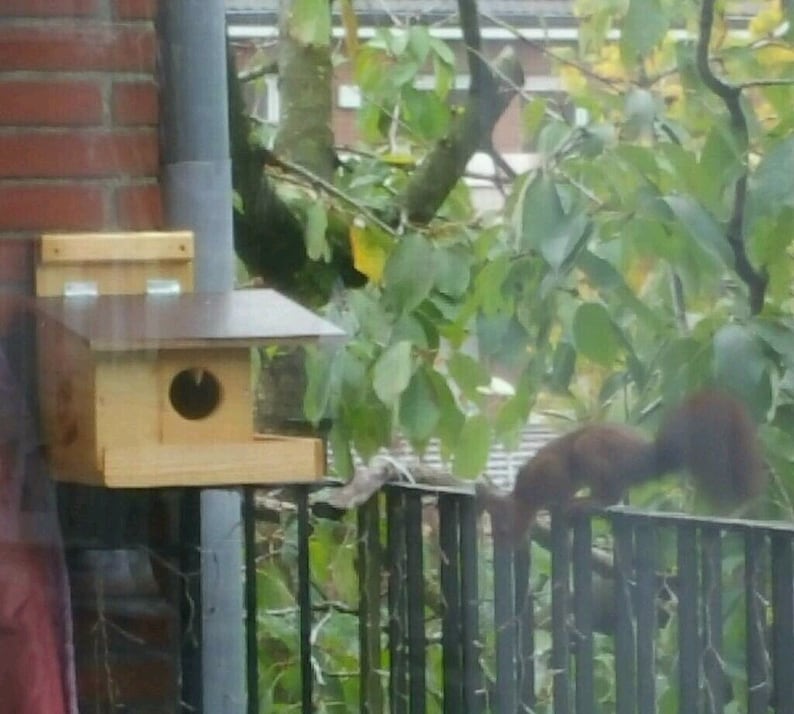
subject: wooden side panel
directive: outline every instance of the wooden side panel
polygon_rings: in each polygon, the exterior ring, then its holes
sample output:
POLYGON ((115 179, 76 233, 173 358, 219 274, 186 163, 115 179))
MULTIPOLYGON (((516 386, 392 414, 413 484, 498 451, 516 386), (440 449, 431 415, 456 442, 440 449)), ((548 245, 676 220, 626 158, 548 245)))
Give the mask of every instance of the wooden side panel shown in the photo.
POLYGON ((97 455, 96 437, 95 389, 93 356, 85 345, 53 323, 41 322, 38 329, 39 339, 38 355, 40 400, 42 432, 56 479, 94 478, 102 464, 97 455))
POLYGON ((324 452, 321 439, 273 436, 266 439, 250 441, 246 443, 161 445, 107 449, 105 454, 103 486, 133 488, 176 486, 202 486, 313 481, 324 476, 324 452))
POLYGON ((158 389, 158 352, 136 352, 132 353, 99 353, 96 358, 96 411, 97 459, 101 465, 106 449, 120 447, 136 447, 160 443, 160 413, 162 406, 158 389))

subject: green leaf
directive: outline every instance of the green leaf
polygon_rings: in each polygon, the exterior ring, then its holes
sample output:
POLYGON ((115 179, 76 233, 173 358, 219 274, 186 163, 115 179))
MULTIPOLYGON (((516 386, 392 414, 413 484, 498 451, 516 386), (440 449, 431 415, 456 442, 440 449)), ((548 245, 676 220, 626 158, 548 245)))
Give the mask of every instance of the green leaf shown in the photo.
POLYGON ((748 210, 750 214, 749 220, 754 221, 761 217, 775 216, 784 206, 794 206, 794 172, 792 168, 794 164, 794 135, 775 144, 767 151, 749 182, 749 203, 748 210))
POLYGON ((328 219, 326 210, 322 203, 316 201, 308 205, 306 212, 305 239, 308 256, 310 260, 319 261, 330 262, 331 258, 331 249, 326 237, 326 232, 328 225, 328 219))
POLYGON ((588 218, 585 212, 576 206, 566 213, 554 181, 544 173, 540 173, 528 184, 523 199, 521 232, 523 250, 533 248, 539 252, 553 269, 559 270, 570 257, 583 237, 588 226, 588 218))
POLYGON ((431 36, 430 41, 430 47, 435 56, 442 62, 450 67, 454 67, 456 62, 454 53, 447 43, 440 39, 431 36))
POLYGON ((437 269, 435 280, 435 287, 438 292, 453 298, 463 297, 470 284, 472 259, 471 252, 462 246, 453 246, 449 248, 437 250, 437 269))
POLYGON ((325 0, 293 0, 287 21, 287 25, 290 36, 302 45, 329 46, 331 37, 331 15, 329 3, 325 0))
POLYGON ((446 459, 452 453, 458 442, 460 434, 465 418, 460 409, 456 397, 451 391, 447 378, 435 371, 429 371, 428 378, 434 391, 436 403, 440 412, 436 432, 441 442, 442 453, 446 459))
POLYGON ((436 402, 434 389, 425 369, 419 369, 413 376, 400 401, 399 418, 401 427, 410 441, 415 444, 424 443, 432 436, 440 418, 440 410, 436 402))
POLYGON ((600 365, 609 366, 613 364, 620 350, 620 345, 616 332, 615 326, 607 310, 602 304, 589 302, 580 305, 575 312, 572 325, 574 340, 578 352, 600 365))
POLYGON ((412 310, 426 298, 433 286, 435 278, 435 252, 430 242, 423 236, 411 233, 403 237, 389 257, 384 270, 383 281, 387 301, 396 311, 404 312, 412 310))
POLYGON ((689 196, 667 196, 663 200, 672 211, 676 218, 694 242, 702 248, 705 252, 725 265, 733 266, 733 255, 727 242, 724 231, 716 220, 699 204, 689 196))
POLYGON ((663 325, 662 318, 646 305, 642 300, 637 297, 625 281, 622 274, 617 270, 613 264, 588 250, 583 250, 577 257, 577 265, 585 274, 589 280, 605 300, 615 297, 646 323, 657 329, 661 329, 663 325))
POLYGON ((555 231, 557 226, 564 218, 564 212, 561 201, 554 182, 544 171, 536 174, 533 180, 528 183, 523 197, 521 223, 522 250, 526 250, 531 248, 539 251, 547 237, 555 231))
POLYGON ((421 137, 428 139, 438 139, 446 134, 449 126, 449 111, 448 106, 436 92, 422 91, 410 87, 404 89, 402 94, 405 111, 404 121, 421 137))
POLYGON ((333 360, 329 354, 317 348, 311 348, 306 351, 307 386, 304 396, 303 408, 306 418, 315 425, 326 416, 332 389, 333 360))
POLYGON ((413 370, 412 347, 410 342, 405 340, 394 343, 385 350, 374 365, 373 372, 373 387, 379 399, 387 406, 393 406, 409 384, 413 370))
POLYGON ((457 476, 468 478, 473 478, 482 474, 486 467, 490 446, 490 429, 487 419, 482 415, 476 415, 466 419, 460 432, 457 445, 455 449, 453 469, 457 476))
POLYGON ((767 366, 762 343, 748 326, 729 324, 718 330, 714 337, 714 372, 718 382, 746 397, 753 397, 767 372, 767 366))
POLYGON ((621 31, 621 50, 625 63, 630 66, 634 66, 639 59, 646 55, 659 44, 664 37, 669 27, 669 20, 660 0, 630 0, 628 11, 623 20, 621 31))
POLYGON ((490 374, 477 360, 461 352, 456 352, 450 359, 448 363, 449 372, 464 395, 471 400, 477 400, 481 397, 476 388, 486 385, 490 382, 490 374))

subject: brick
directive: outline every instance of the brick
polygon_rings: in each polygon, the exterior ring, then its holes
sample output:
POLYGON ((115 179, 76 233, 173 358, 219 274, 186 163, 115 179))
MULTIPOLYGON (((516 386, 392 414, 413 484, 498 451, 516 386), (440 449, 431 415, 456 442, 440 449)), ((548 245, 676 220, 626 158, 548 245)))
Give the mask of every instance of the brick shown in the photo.
POLYGON ((50 132, 22 131, 0 134, 0 176, 15 178, 45 178, 138 176, 155 175, 158 169, 158 151, 156 131, 152 129, 118 132, 83 130, 50 132))
POLYGON ((38 70, 69 71, 92 70, 152 72, 154 68, 156 45, 153 27, 120 27, 109 24, 87 23, 75 23, 68 27, 47 27, 22 25, 0 26, 0 66, 5 70, 38 70))
POLYGON ((85 17, 99 12, 100 0, 0 0, 0 15, 10 17, 85 17))
POLYGON ((140 230, 159 229, 163 227, 163 211, 160 187, 156 184, 119 187, 115 193, 115 203, 118 228, 129 230, 140 230))
POLYGON ((103 108, 101 88, 98 83, 79 81, 0 81, 0 125, 40 125, 47 126, 70 125, 101 125, 103 108))
POLYGON ((104 192, 102 188, 92 186, 66 185, 51 186, 45 185, 25 185, 0 183, 0 230, 8 231, 41 230, 100 230, 105 226, 104 192))
POLYGON ((113 124, 122 126, 135 125, 156 125, 159 117, 159 106, 157 86, 154 82, 130 82, 126 83, 115 83, 113 86, 111 103, 113 124))
POLYGON ((0 282, 6 283, 11 282, 30 282, 33 270, 34 240, 20 238, 0 239, 0 282))
POLYGON ((127 20, 142 19, 151 19, 155 17, 157 6, 156 0, 114 0, 114 17, 127 20))

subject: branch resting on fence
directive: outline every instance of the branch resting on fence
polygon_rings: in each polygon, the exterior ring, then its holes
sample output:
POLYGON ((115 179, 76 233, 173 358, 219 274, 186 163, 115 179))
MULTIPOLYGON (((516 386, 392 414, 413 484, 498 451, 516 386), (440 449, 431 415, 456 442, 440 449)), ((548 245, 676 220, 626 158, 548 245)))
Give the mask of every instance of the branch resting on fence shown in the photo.
POLYGON ((324 489, 312 496, 312 503, 322 503, 341 510, 353 509, 365 503, 386 484, 392 482, 405 482, 433 487, 454 488, 463 492, 473 493, 473 484, 460 480, 443 471, 417 463, 409 465, 387 456, 376 456, 368 466, 357 468, 352 478, 343 487, 324 489))

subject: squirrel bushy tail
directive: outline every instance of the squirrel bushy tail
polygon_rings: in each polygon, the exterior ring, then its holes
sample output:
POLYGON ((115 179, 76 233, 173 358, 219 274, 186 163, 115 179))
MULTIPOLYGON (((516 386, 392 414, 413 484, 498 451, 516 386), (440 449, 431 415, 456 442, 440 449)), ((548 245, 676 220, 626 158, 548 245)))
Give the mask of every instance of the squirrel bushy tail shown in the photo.
POLYGON ((699 493, 718 508, 738 507, 757 497, 763 490, 766 484, 765 472, 756 435, 756 429, 744 405, 735 398, 723 392, 704 390, 694 394, 666 416, 654 441, 658 475, 685 470, 690 474, 699 493))
POLYGON ((613 424, 594 424, 581 427, 546 444, 519 469, 512 492, 499 493, 486 483, 479 482, 476 487, 477 497, 482 507, 489 511, 494 532, 502 532, 515 542, 521 537, 539 510, 553 506, 567 508, 584 503, 605 506, 617 503, 629 487, 677 471, 688 471, 698 492, 719 509, 735 509, 759 495, 765 486, 765 473, 753 423, 743 403, 728 394, 712 390, 704 390, 694 394, 667 414, 655 439, 651 440, 627 427, 613 424), (576 495, 586 487, 590 492, 588 497, 576 495))

